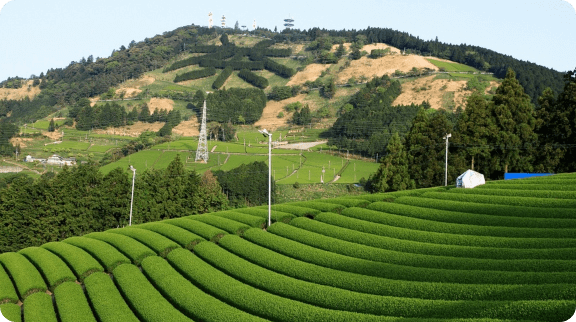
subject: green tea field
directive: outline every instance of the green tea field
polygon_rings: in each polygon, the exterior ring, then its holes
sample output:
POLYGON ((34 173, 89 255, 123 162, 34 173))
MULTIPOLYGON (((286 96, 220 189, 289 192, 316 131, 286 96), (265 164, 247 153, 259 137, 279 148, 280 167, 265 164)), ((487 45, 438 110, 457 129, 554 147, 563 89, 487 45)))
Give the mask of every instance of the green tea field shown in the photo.
POLYGON ((149 321, 519 321, 567 321, 576 311, 576 174, 561 174, 548 177, 491 182, 473 189, 445 187, 272 205, 272 225, 267 227, 267 206, 196 215, 88 234, 0 255, 0 310, 10 321, 149 321))

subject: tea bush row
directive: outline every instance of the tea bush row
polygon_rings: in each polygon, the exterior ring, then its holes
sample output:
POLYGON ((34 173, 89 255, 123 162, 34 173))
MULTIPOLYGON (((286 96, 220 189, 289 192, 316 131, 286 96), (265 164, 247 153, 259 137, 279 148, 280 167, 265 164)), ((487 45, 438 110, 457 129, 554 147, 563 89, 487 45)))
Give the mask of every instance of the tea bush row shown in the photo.
POLYGON ((63 242, 80 248, 86 251, 100 263, 110 274, 116 266, 126 263, 130 263, 130 259, 122 254, 115 248, 109 244, 103 241, 91 238, 77 237, 71 237, 63 241, 63 242))
MULTIPOLYGON (((430 300, 376 295, 356 292, 299 280, 263 268, 226 251, 214 244, 208 243, 203 243, 197 246, 195 253, 205 261, 232 277, 256 288, 284 297, 321 307, 337 310, 378 315, 387 315, 408 317, 463 318, 478 317, 477 311, 490 312, 491 318, 509 318, 516 317, 525 318, 537 315, 542 315, 541 308, 536 301, 459 301, 430 300)), ((546 313, 554 315, 567 306, 570 301, 559 301, 549 300, 542 303, 548 309, 546 313)))
POLYGON ((152 222, 133 226, 131 227, 144 229, 152 231, 164 236, 172 240, 177 243, 182 247, 191 250, 198 243, 205 240, 205 239, 185 229, 173 225, 167 224, 160 222, 152 222))
POLYGON ((218 76, 212 85, 212 88, 217 90, 218 89, 223 86, 223 85, 232 73, 233 72, 233 68, 229 66, 227 66, 218 76))
POLYGON ((337 204, 325 203, 313 201, 301 201, 299 202, 293 202, 286 204, 289 205, 303 207, 319 210, 323 212, 331 212, 340 213, 343 209, 347 208, 345 206, 337 204))
POLYGON ((143 272, 157 289, 177 308, 195 320, 204 321, 265 321, 255 316, 251 315, 213 297, 199 289, 193 284, 181 275, 165 260, 159 257, 151 257, 144 260, 142 264, 143 272))
MULTIPOLYGON (((532 260, 520 259, 516 260, 484 259, 430 255, 426 254, 409 253, 377 248, 346 241, 323 235, 300 228, 296 225, 277 224, 271 227, 269 231, 280 236, 314 247, 335 253, 353 257, 397 265, 422 268, 454 270, 463 275, 470 274, 476 271, 540 272, 573 272, 576 265, 576 260, 532 260)), ((297 223, 299 218, 292 221, 297 223)))
POLYGON ((29 262, 23 255, 18 253, 9 252, 7 253, 0 254, 0 263, 5 267, 6 271, 11 277, 19 294, 20 299, 23 300, 32 294, 39 292, 44 292, 47 290, 47 286, 41 275, 31 262, 29 262))
MULTIPOLYGON (((568 280, 576 278, 576 272, 551 273, 519 272, 471 271, 459 271, 402 266, 346 256, 299 243, 283 237, 262 231, 263 235, 251 228, 245 234, 246 239, 264 247, 293 258, 318 265, 344 271, 371 276, 381 277, 398 280, 429 282, 476 284, 561 284, 568 280)), ((275 224, 271 228, 281 225, 275 224)))
POLYGON ((174 225, 187 230, 205 239, 213 242, 217 242, 222 236, 226 234, 225 231, 199 221, 195 221, 184 218, 179 218, 167 220, 161 222, 167 224, 174 225))
POLYGON ((96 272, 85 279, 86 294, 87 293, 95 313, 97 315, 99 322, 115 322, 119 321, 126 322, 141 322, 134 314, 116 287, 110 276, 104 273, 96 272))
POLYGON ((327 236, 359 244, 401 252, 466 258, 495 259, 531 259, 544 260, 548 259, 559 260, 573 260, 576 248, 544 249, 521 249, 490 247, 458 246, 408 240, 389 237, 384 229, 379 229, 380 224, 369 224, 365 222, 331 213, 323 213, 316 216, 314 220, 306 220, 299 218, 290 222, 291 225, 327 236))
MULTIPOLYGON (((512 209, 508 210, 507 208, 517 208, 513 206, 491 205, 483 209, 481 204, 477 204, 446 200, 430 199, 421 197, 400 197, 393 203, 378 202, 370 205, 366 208, 386 213, 440 222, 453 223, 482 226, 510 227, 511 229, 520 228, 536 228, 534 232, 541 228, 558 228, 565 229, 564 234, 576 227, 576 219, 567 219, 532 217, 540 214, 546 214, 547 209, 528 207, 526 211, 526 217, 519 217, 520 213, 516 213, 516 216, 511 216, 515 213, 512 209)), ((562 210, 568 209, 560 209, 559 216, 563 215, 562 210)), ((557 233, 561 230, 553 230, 557 233)), ((565 214, 570 215, 568 210, 565 214)))
MULTIPOLYGON (((495 226, 484 226, 479 223, 477 225, 469 224, 440 222, 435 220, 408 217, 406 214, 428 218, 432 218, 433 209, 413 207, 391 203, 386 203, 378 204, 374 203, 368 206, 370 209, 358 208, 347 208, 342 213, 343 215, 366 220, 365 218, 372 222, 386 224, 392 226, 408 228, 416 230, 456 234, 461 235, 469 235, 503 237, 536 238, 563 238, 572 239, 576 238, 576 229, 528 228, 507 227, 495 226), (386 209, 389 213, 373 210, 374 209, 386 209), (403 215, 392 214, 392 212, 399 212, 403 215)), ((453 216, 454 219, 457 220, 457 216, 453 216)), ((477 215, 480 220, 482 216, 477 215)))
POLYGON ((349 208, 340 215, 323 213, 314 219, 320 221, 330 224, 371 234, 398 239, 434 244, 478 247, 505 248, 550 251, 554 251, 565 248, 569 251, 576 247, 576 240, 572 239, 536 238, 520 238, 465 235, 412 229, 411 227, 398 227, 387 224, 384 220, 380 220, 381 223, 373 222, 374 218, 382 213, 370 210, 362 211, 362 208, 349 208))
POLYGON ((219 245, 230 252, 260 266, 276 272, 302 280, 368 294, 395 296, 414 298, 450 300, 545 300, 549 299, 566 300, 572 300, 576 285, 572 284, 513 285, 441 283, 420 282, 396 280, 364 275, 333 269, 312 264, 289 257, 250 242, 234 235, 227 235, 222 238, 219 245))
POLYGON ((148 247, 159 256, 164 257, 172 250, 181 247, 179 245, 170 239, 159 234, 153 231, 139 228, 127 227, 128 228, 116 229, 109 230, 106 232, 127 236, 135 240, 148 247))
POLYGON ((9 276, 2 266, 0 264, 0 304, 9 303, 17 303, 19 299, 13 284, 9 276))
MULTIPOLYGON (((279 204, 277 205, 272 205, 270 209, 292 214, 295 216, 299 217, 304 216, 308 216, 312 217, 322 212, 319 210, 305 207, 292 205, 288 204, 279 204)), ((260 206, 256 208, 259 209, 268 209, 268 206, 260 206)))
POLYGON ((185 217, 187 219, 202 222, 209 225, 222 229, 232 234, 242 235, 244 231, 252 227, 243 223, 229 219, 217 216, 215 216, 208 214, 203 215, 196 215, 185 217))
POLYGON ((269 84, 267 79, 256 74, 247 69, 242 69, 238 74, 238 76, 247 82, 254 86, 262 89, 266 88, 269 84))
POLYGON ((173 81, 176 83, 188 80, 192 80, 207 77, 212 76, 216 74, 216 69, 213 67, 209 67, 199 70, 195 70, 180 74, 176 75, 176 76, 173 81))
POLYGON ((58 256, 43 248, 37 247, 29 247, 19 251, 19 253, 25 256, 30 262, 34 264, 44 277, 49 287, 49 290, 53 292, 57 286, 65 282, 75 282, 76 277, 69 268, 58 256))
POLYGON ((139 242, 129 237, 112 233, 110 231, 106 232, 101 232, 91 233, 84 236, 85 238, 89 238, 94 239, 105 242, 109 244, 114 247, 129 258, 132 263, 139 265, 143 259, 149 256, 154 256, 157 254, 155 252, 146 246, 139 242))
POLYGON ((29 322, 58 322, 55 310, 53 304, 52 297, 45 293, 35 293, 26 298, 23 305, 23 311, 24 321, 29 322))
MULTIPOLYGON (((282 222, 287 223, 294 218, 296 218, 296 216, 288 212, 284 212, 274 209, 271 212, 271 220, 274 224, 274 222, 282 222)), ((267 223, 268 215, 268 209, 256 208, 240 208, 233 211, 260 217, 265 218, 267 223)))
POLYGON ((91 322, 96 322, 96 319, 93 314, 89 304, 82 288, 82 286, 72 282, 65 282, 57 287, 54 292, 55 299, 58 310, 58 314, 61 322, 76 322, 80 321, 91 322))
POLYGON ((159 321, 188 322, 192 321, 168 302, 159 291, 154 288, 147 279, 137 267, 130 264, 125 264, 117 267, 113 272, 118 288, 124 296, 128 304, 134 309, 134 313, 139 317, 141 321, 152 322, 159 321))
POLYGON ((101 272, 105 270, 98 262, 98 261, 85 251, 77 247, 70 244, 59 242, 50 242, 42 245, 41 247, 48 250, 57 255, 69 266, 77 277, 78 281, 82 282, 86 277, 95 272, 101 272))
POLYGON ((561 191, 553 190, 555 191, 539 190, 529 190, 509 189, 511 190, 503 189, 451 189, 446 192, 453 194, 462 194, 467 195, 471 194, 476 195, 493 195, 500 196, 523 197, 547 198, 562 199, 576 199, 576 191, 561 191))
POLYGON ((212 213, 209 215, 225 218, 239 222, 255 228, 264 228, 266 224, 267 220, 263 217, 251 215, 233 210, 235 211, 224 211, 212 213))
POLYGON ((406 204, 437 209, 452 210, 469 213, 493 215, 500 216, 519 217, 523 220, 532 220, 536 218, 559 219, 555 221, 562 223, 562 227, 576 227, 576 200, 560 199, 560 200, 540 198, 480 195, 457 194, 451 193, 426 193, 417 198, 411 197, 404 197, 396 200, 397 203, 406 204), (561 220, 563 219, 573 219, 571 220, 561 220))

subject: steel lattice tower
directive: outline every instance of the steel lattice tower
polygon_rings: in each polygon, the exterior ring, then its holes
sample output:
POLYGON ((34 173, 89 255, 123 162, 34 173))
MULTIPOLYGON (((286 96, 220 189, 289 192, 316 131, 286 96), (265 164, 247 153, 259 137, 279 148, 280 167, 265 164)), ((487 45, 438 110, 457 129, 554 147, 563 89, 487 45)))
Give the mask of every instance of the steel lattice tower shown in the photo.
POLYGON ((206 104, 206 100, 204 100, 201 126, 198 145, 196 154, 195 161, 202 161, 207 163, 209 158, 208 154, 207 141, 206 118, 206 111, 207 109, 206 104))

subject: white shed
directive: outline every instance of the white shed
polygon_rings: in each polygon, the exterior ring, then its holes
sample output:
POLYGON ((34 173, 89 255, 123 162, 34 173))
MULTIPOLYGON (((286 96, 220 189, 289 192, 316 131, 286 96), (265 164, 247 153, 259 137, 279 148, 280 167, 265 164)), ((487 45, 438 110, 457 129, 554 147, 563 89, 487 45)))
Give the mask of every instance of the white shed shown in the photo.
POLYGON ((468 170, 465 172, 457 178, 456 183, 456 187, 461 188, 473 188, 479 185, 481 185, 485 184, 485 179, 483 174, 476 172, 472 170, 468 170))

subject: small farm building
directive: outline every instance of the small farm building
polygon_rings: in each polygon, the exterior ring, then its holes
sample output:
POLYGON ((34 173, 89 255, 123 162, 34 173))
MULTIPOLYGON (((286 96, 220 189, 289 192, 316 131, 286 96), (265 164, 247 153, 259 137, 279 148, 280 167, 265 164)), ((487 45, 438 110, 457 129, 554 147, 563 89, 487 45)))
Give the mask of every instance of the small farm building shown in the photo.
POLYGON ((485 179, 483 174, 476 172, 472 170, 468 170, 465 172, 457 178, 456 183, 456 187, 461 188, 473 188, 479 185, 481 185, 485 184, 485 179))

